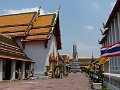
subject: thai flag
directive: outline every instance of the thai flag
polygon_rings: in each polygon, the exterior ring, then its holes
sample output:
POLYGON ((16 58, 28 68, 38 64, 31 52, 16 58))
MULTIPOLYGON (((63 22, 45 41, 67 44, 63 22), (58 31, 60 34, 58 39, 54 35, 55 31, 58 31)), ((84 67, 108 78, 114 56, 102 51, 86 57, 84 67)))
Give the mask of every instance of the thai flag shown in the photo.
POLYGON ((119 42, 115 44, 114 44, 111 46, 105 46, 101 48, 101 57, 107 57, 120 56, 120 42, 119 42))

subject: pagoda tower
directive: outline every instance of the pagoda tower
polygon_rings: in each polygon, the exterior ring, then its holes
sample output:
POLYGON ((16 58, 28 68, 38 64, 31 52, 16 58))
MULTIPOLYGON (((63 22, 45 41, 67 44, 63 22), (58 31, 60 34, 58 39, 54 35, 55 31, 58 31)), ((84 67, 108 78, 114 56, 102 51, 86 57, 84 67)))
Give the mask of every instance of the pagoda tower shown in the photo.
POLYGON ((70 72, 80 72, 81 70, 80 69, 80 65, 78 61, 78 58, 77 47, 75 43, 73 46, 73 58, 70 62, 70 72))
POLYGON ((78 58, 77 47, 75 43, 73 46, 73 60, 79 61, 78 60, 78 58))

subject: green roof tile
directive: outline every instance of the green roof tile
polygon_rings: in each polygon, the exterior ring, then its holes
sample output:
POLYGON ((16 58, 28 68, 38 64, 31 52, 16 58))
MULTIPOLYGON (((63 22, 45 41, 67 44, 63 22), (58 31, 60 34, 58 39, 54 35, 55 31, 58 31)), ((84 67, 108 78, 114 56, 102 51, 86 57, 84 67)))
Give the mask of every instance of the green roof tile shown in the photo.
POLYGON ((17 44, 18 43, 15 43, 12 39, 8 38, 8 35, 7 37, 4 35, 0 35, 0 41, 4 43, 1 43, 0 46, 0 55, 9 56, 15 58, 19 58, 19 61, 21 59, 22 60, 23 59, 30 60, 20 48, 17 44), (14 48, 14 46, 15 46, 15 47, 14 48))

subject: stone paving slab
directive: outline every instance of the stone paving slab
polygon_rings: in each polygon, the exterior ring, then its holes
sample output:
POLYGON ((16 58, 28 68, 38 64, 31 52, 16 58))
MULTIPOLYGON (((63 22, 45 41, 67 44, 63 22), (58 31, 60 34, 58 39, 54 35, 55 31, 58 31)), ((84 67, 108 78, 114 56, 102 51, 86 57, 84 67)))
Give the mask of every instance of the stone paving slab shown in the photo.
POLYGON ((91 90, 90 83, 89 85, 89 80, 85 75, 84 73, 70 73, 68 77, 64 77, 63 79, 48 79, 32 80, 28 80, 18 81, 12 82, 14 81, 10 82, 4 82, 0 83, 0 90, 91 90))

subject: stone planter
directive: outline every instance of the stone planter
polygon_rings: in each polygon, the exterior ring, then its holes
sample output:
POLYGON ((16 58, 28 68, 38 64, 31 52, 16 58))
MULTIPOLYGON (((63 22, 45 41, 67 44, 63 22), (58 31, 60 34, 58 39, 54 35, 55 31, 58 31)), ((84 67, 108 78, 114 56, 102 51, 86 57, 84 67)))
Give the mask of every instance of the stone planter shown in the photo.
POLYGON ((102 83, 94 83, 93 81, 93 88, 96 89, 100 89, 101 90, 102 88, 102 83))

